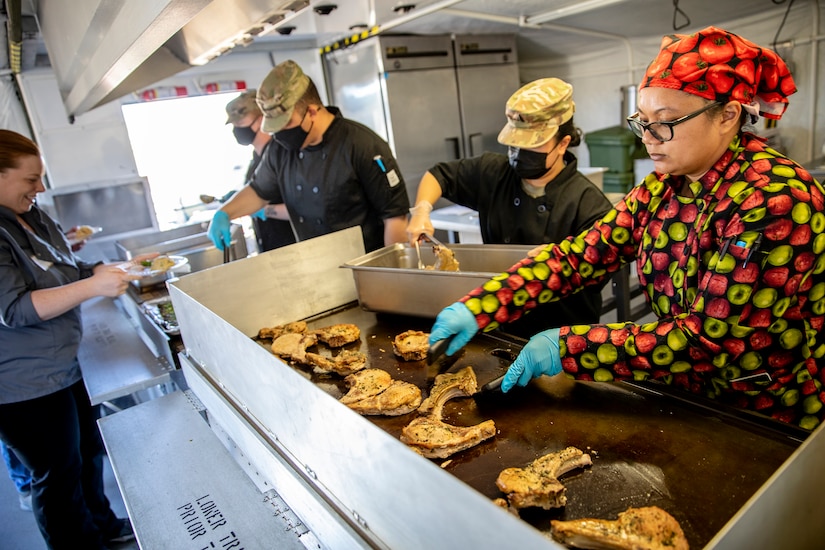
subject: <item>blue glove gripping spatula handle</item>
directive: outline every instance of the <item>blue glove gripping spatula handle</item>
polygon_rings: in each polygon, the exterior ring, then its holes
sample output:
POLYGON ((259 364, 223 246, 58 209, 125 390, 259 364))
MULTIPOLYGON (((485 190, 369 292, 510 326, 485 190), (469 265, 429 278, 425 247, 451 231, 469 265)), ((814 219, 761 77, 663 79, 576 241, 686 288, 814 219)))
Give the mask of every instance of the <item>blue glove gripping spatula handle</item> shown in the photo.
POLYGON ((453 338, 453 335, 446 338, 438 341, 431 345, 428 350, 426 359, 427 365, 431 365, 445 353, 447 349, 453 338))

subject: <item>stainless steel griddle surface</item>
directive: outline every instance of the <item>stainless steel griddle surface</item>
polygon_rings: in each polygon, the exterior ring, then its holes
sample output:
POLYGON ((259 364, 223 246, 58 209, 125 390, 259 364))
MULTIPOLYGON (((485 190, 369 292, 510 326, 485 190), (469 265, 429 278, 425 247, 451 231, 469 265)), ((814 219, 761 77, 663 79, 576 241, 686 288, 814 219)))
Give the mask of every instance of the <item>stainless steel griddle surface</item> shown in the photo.
MULTIPOLYGON (((493 418, 499 432, 493 439, 437 463, 470 486, 491 499, 504 496, 494 484, 500 471, 508 467, 522 467, 538 457, 573 445, 591 454, 593 465, 589 469, 573 471, 560 478, 567 488, 567 506, 559 510, 523 509, 520 517, 541 531, 549 533, 550 520, 589 517, 612 519, 629 507, 656 505, 668 511, 679 521, 692 548, 702 548, 795 450, 803 436, 769 420, 755 420, 646 388, 627 384, 583 383, 559 377, 539 379, 505 394, 495 392, 450 401, 445 407, 445 422, 467 426, 493 418)), ((436 374, 472 365, 480 386, 504 373, 510 363, 502 349, 517 353, 523 341, 480 333, 460 354, 429 367, 424 361, 406 362, 392 354, 392 339, 409 329, 430 331, 432 320, 411 317, 370 313, 355 306, 307 320, 311 329, 338 323, 355 323, 361 330, 360 342, 345 346, 368 354, 368 367, 385 369, 395 378, 417 384, 426 396, 436 374)), ((321 388, 338 399, 348 390, 340 376, 312 374, 309 368, 295 366, 321 388)), ((364 416, 371 422, 397 438, 416 413, 396 417, 364 416)), ((319 345, 320 354, 330 353, 324 345, 319 345)))

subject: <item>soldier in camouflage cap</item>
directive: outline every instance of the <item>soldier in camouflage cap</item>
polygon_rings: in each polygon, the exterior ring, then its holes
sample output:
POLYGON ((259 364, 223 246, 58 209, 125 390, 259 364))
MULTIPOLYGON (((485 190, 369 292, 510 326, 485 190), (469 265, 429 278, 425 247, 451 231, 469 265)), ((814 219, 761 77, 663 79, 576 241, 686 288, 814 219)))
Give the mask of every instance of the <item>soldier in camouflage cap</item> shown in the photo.
POLYGON ((257 93, 257 103, 264 116, 263 131, 270 133, 278 132, 287 124, 293 112, 295 105, 300 101, 310 84, 310 79, 305 75, 300 67, 293 60, 287 60, 274 67, 261 84, 257 93))
POLYGON ((256 90, 252 89, 243 92, 236 98, 229 102, 226 106, 227 117, 226 124, 238 124, 249 114, 259 114, 260 110, 256 102, 256 90))
MULTIPOLYGON (((242 183, 249 181, 262 158, 262 154, 271 141, 272 136, 262 130, 263 115, 256 102, 256 89, 250 89, 240 94, 226 105, 227 124, 232 124, 232 132, 238 144, 244 146, 252 145, 253 153, 242 183)), ((252 215, 252 223, 259 252, 264 252, 288 245, 296 242, 290 222, 282 219, 275 219, 274 213, 278 209, 270 204, 261 209, 252 215)), ((233 189, 219 199, 221 203, 226 203, 238 190, 233 189)))
POLYGON ((268 203, 275 205, 274 216, 290 220, 295 238, 301 241, 359 225, 366 252, 405 240, 405 227, 409 201, 404 180, 388 143, 365 125, 345 118, 337 107, 325 105, 315 84, 294 61, 287 60, 274 67, 259 86, 256 101, 262 113, 262 128, 272 139, 262 153, 263 158, 246 185, 216 212, 208 229, 208 235, 218 249, 222 249, 231 239, 231 220, 254 213, 268 203))
MULTIPOLYGON (((476 156, 441 162, 431 167, 420 180, 407 229, 410 244, 415 245, 422 234, 431 234, 434 230, 430 214, 435 203, 443 198, 477 212, 482 240, 487 244, 528 245, 557 241, 588 228, 610 210, 611 204, 600 189, 579 172, 576 156, 567 149, 581 145, 581 131, 574 124, 571 85, 555 78, 546 78, 523 86, 510 97, 506 104, 507 124, 498 137, 500 143, 507 146, 507 154, 497 151, 486 151, 476 156)), ((540 330, 565 324, 598 322, 602 308, 602 283, 591 286, 562 302, 548 304, 509 324, 506 330, 509 334, 528 338, 540 330)), ((502 300, 506 300, 510 282, 500 284, 502 300)))
POLYGON ((540 147, 551 140, 557 133, 559 126, 570 120, 575 112, 575 105, 572 99, 573 90, 571 85, 557 78, 547 78, 534 81, 522 87, 511 96, 506 104, 507 123, 498 136, 498 142, 509 147, 528 149, 540 147))

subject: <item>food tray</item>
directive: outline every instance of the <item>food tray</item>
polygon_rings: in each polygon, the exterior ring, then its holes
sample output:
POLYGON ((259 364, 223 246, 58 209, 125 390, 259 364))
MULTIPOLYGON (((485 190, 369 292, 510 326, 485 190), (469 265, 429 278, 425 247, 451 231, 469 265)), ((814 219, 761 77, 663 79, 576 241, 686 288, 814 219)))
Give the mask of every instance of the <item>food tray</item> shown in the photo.
MULTIPOLYGON (((347 262, 341 266, 352 270, 360 305, 366 310, 434 318, 440 311, 495 275, 499 274, 527 256, 533 245, 448 244, 460 265, 460 272, 449 272, 418 269, 416 250, 407 244, 400 243, 382 248, 347 262)), ((421 255, 424 265, 432 266, 436 259, 431 246, 421 245, 421 255)))
POLYGON ((141 306, 148 316, 168 335, 180 335, 180 328, 170 298, 167 296, 144 302, 141 306))

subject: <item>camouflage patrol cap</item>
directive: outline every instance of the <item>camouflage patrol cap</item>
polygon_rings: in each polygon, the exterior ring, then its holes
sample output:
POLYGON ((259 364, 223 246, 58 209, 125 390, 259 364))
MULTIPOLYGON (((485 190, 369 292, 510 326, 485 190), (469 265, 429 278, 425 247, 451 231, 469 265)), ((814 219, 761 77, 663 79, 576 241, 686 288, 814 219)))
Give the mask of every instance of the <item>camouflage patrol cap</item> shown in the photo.
POLYGON ((560 125, 570 120, 575 110, 575 105, 572 99, 572 86, 557 78, 547 78, 534 81, 517 90, 507 101, 505 112, 508 122, 498 135, 498 142, 507 146, 528 149, 539 147, 550 141, 556 134, 560 125))
POLYGON ((252 89, 243 92, 237 97, 231 101, 226 105, 227 119, 226 124, 230 123, 235 124, 239 122, 250 113, 260 114, 260 110, 256 102, 256 90, 252 89))
POLYGON ((261 84, 257 93, 257 103, 264 116, 261 130, 268 133, 274 133, 279 131, 288 123, 296 104, 303 96, 309 86, 310 80, 303 72, 299 65, 290 59, 275 66, 261 84))

